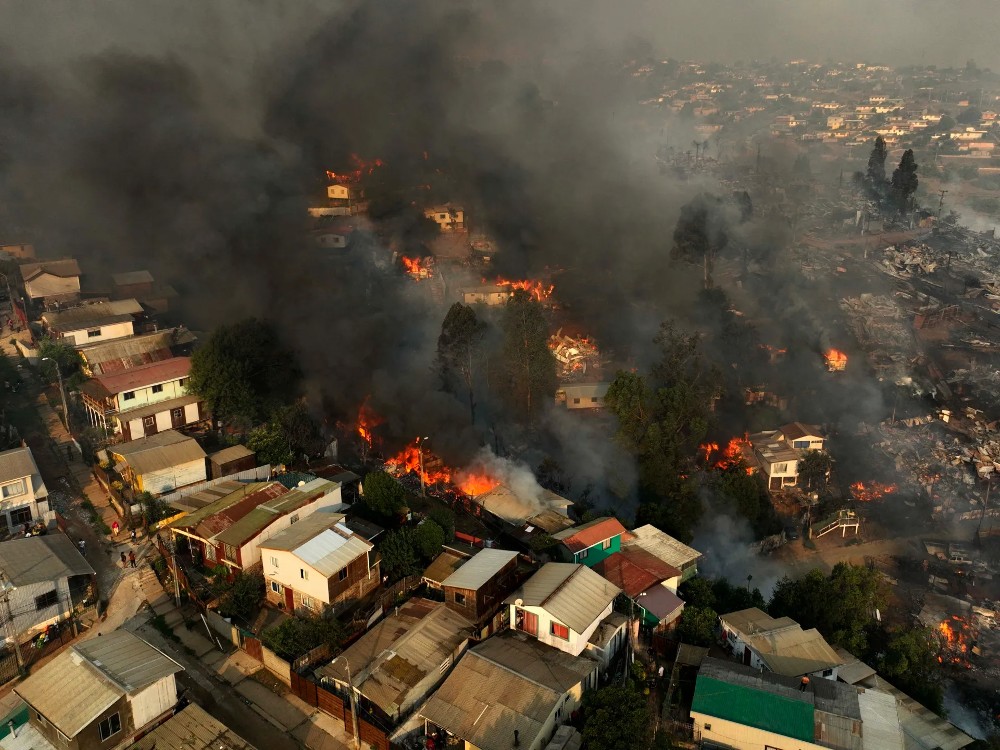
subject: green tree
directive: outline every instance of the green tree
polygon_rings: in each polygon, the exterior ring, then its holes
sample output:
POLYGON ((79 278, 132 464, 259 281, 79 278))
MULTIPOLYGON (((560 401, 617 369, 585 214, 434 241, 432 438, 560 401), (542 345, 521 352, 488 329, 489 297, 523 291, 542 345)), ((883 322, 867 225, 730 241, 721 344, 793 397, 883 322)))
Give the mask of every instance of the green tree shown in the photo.
POLYGON ((322 434, 319 423, 310 412, 304 401, 300 400, 293 404, 278 408, 272 416, 272 421, 278 425, 285 437, 293 453, 297 455, 311 456, 321 453, 324 447, 322 434))
POLYGON ((681 584, 678 591, 679 596, 685 603, 687 607, 698 608, 706 608, 715 609, 716 599, 713 589, 711 579, 698 576, 690 579, 681 584))
POLYGON ((885 164, 888 154, 887 147, 883 138, 878 135, 868 161, 866 176, 866 181, 868 189, 873 198, 880 199, 884 196, 886 179, 885 164))
POLYGON ((703 359, 698 335, 684 334, 667 321, 655 340, 660 356, 648 376, 620 370, 609 388, 605 403, 618 419, 617 438, 624 448, 635 455, 639 469, 640 505, 637 522, 651 523, 680 539, 690 541, 692 528, 700 516, 701 506, 693 476, 697 467, 694 460, 699 444, 704 440, 708 430, 710 409, 719 393, 719 376, 703 359))
POLYGON ((707 289, 712 286, 711 275, 715 258, 724 250, 728 243, 728 235, 722 201, 719 197, 703 193, 682 206, 673 235, 671 258, 702 265, 704 269, 704 284, 707 289))
POLYGON ((716 625, 718 618, 717 612, 710 608, 685 606, 677 630, 678 637, 682 642, 692 645, 710 647, 716 642, 716 625))
POLYGON ((446 507, 435 507, 428 512, 428 518, 440 526, 444 533, 444 542, 452 541, 455 537, 456 525, 456 520, 455 513, 450 509, 446 507))
POLYGON ((136 495, 135 499, 140 506, 143 522, 146 527, 150 526, 165 518, 173 514, 164 501, 148 492, 144 491, 136 495))
POLYGON ((539 302, 535 300, 524 290, 516 290, 506 305, 502 319, 503 341, 503 358, 506 382, 505 394, 513 411, 521 420, 530 425, 546 404, 551 402, 557 383, 555 359, 548 346, 548 328, 539 302))
POLYGON ((343 626, 335 617, 323 615, 313 615, 305 617, 293 617, 285 619, 279 625, 262 631, 261 638, 262 643, 286 661, 292 661, 323 644, 336 648, 342 643, 344 635, 343 626))
POLYGON ((293 353, 284 346, 279 335, 270 323, 253 318, 221 326, 214 331, 204 346, 194 352, 188 384, 188 389, 204 398, 214 418, 244 428, 259 424, 281 407, 293 402, 299 394, 301 371, 293 353))
POLYGON ((780 527, 764 481, 759 473, 748 474, 744 463, 740 462, 719 473, 714 485, 720 496, 729 501, 737 513, 747 519, 756 535, 762 537, 777 532, 780 527))
POLYGON ((53 366, 50 362, 44 362, 40 359, 48 359, 55 362, 64 379, 74 375, 79 372, 81 363, 80 356, 74 348, 63 339, 55 339, 48 336, 43 336, 38 339, 39 363, 39 374, 45 382, 52 383, 58 381, 53 366))
POLYGON ((594 691, 588 691, 584 697, 583 710, 584 714, 583 743, 589 750, 632 750, 644 746, 649 730, 649 715, 646 698, 630 685, 625 686, 613 685, 594 691))
POLYGON ((475 423, 475 382, 483 354, 482 346, 487 327, 485 323, 479 320, 474 309, 467 305, 456 302, 451 306, 442 324, 442 328, 437 345, 437 359, 438 369, 445 388, 448 392, 457 393, 464 391, 467 396, 470 412, 470 422, 475 423))
POLYGON ((406 504, 404 489, 397 480, 384 471, 374 471, 368 473, 363 480, 363 502, 373 512, 385 518, 391 518, 397 515, 406 504))
POLYGON ((807 490, 817 491, 828 483, 830 472, 832 468, 832 459, 824 450, 809 451, 799 463, 799 476, 800 484, 807 490))
POLYGON ((935 632, 928 628, 908 628, 889 633, 888 641, 883 652, 876 658, 877 669, 880 675, 936 713, 942 713, 943 691, 939 666, 937 659, 939 647, 935 632))
POLYGON ((244 624, 248 624, 256 614, 264 595, 264 580, 261 573, 240 572, 235 575, 232 581, 218 580, 215 592, 219 599, 219 613, 224 617, 236 619, 244 624))
POLYGON ((982 119, 982 111, 972 105, 962 110, 955 118, 956 122, 965 125, 978 125, 982 119))
POLYGON ((894 171, 891 181, 891 188, 898 208, 901 212, 910 209, 913 203, 913 198, 918 186, 917 166, 912 149, 907 149, 904 153, 898 166, 894 171))
POLYGON ((426 519, 413 530, 412 538, 415 550, 425 560, 430 560, 440 553, 445 540, 445 532, 437 523, 430 519, 426 519))
POLYGON ((412 529, 404 528, 389 532, 385 536, 379 548, 382 559, 381 566, 382 571, 392 580, 397 580, 418 573, 422 569, 414 541, 412 529))
POLYGON ((294 460, 294 453, 286 435, 279 424, 272 421, 251 430, 247 435, 245 441, 248 448, 254 451, 258 460, 262 463, 274 465, 291 464, 294 460))

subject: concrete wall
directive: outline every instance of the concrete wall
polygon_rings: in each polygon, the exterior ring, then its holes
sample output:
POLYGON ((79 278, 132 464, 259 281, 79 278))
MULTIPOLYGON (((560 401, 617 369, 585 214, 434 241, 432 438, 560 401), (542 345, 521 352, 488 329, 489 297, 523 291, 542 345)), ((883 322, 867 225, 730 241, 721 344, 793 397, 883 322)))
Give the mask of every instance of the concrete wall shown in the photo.
POLYGON ((133 321, 116 323, 92 327, 63 333, 62 339, 75 346, 81 346, 125 337, 133 335, 133 321), (99 334, 93 337, 88 335, 88 330, 99 330, 99 334))
POLYGON ((701 729, 702 742, 712 742, 738 750, 762 750, 766 747, 801 750, 821 750, 821 746, 814 743, 792 738, 691 711, 691 716, 696 728, 701 729))
POLYGON ((606 608, 588 627, 583 633, 578 633, 570 627, 568 640, 552 635, 550 626, 553 622, 564 624, 554 618, 546 611, 539 607, 510 605, 509 620, 512 628, 516 630, 516 609, 522 609, 537 615, 538 623, 537 640, 565 652, 578 656, 586 649, 590 637, 599 625, 601 621, 613 611, 613 604, 609 604, 606 608))
POLYGON ((195 482, 205 481, 207 477, 205 460, 201 457, 195 460, 181 465, 142 475, 136 478, 140 491, 148 491, 155 495, 162 494, 195 482))

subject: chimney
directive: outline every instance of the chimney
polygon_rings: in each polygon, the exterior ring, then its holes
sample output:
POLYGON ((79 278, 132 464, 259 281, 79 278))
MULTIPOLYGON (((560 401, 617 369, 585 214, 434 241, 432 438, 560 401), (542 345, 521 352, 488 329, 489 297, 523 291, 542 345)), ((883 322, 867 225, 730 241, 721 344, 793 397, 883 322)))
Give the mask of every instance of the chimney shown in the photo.
POLYGON ((518 748, 519 744, 519 730, 514 730, 514 737, 513 746, 518 748))

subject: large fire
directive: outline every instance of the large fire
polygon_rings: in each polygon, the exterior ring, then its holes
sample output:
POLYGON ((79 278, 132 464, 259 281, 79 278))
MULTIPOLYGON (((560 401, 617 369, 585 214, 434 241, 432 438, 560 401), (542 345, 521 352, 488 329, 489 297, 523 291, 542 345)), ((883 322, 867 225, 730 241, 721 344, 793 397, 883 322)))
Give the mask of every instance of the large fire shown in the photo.
POLYGON ((405 256, 401 256, 401 260, 406 271, 410 276, 417 280, 429 278, 433 275, 433 271, 426 258, 412 258, 405 256))
POLYGON ((827 369, 831 372, 845 371, 848 359, 846 354, 838 350, 830 348, 824 355, 827 369))
POLYGON ((366 396, 365 400, 361 405, 358 412, 357 423, 357 432, 365 442, 370 449, 372 447, 373 439, 373 429, 385 421, 371 409, 369 405, 369 400, 366 396))
POLYGON ((894 493, 898 488, 896 484, 885 484, 873 481, 868 483, 856 482, 850 485, 851 494, 855 501, 862 502, 870 502, 881 499, 888 494, 894 493))
POLYGON ((463 471, 459 474, 457 484, 458 488, 467 495, 474 498, 495 488, 500 483, 492 477, 484 473, 463 471))
MULTIPOLYGON (((499 286, 509 286, 513 290, 522 290, 528 292, 536 301, 544 301, 550 298, 554 290, 554 285, 547 285, 537 280, 510 280, 499 277, 493 282, 499 286)), ((486 279, 482 279, 484 284, 490 283, 486 279)))
MULTIPOLYGON (((704 454, 705 463, 711 463, 715 468, 723 471, 739 465, 744 462, 744 448, 751 446, 747 436, 731 438, 725 448, 720 451, 720 447, 718 443, 713 442, 701 444, 698 449, 704 454), (714 454, 718 454, 713 462, 714 454)), ((747 475, 753 474, 755 470, 752 466, 745 466, 747 475)))
POLYGON ((969 656, 977 635, 974 627, 966 620, 958 615, 952 615, 938 624, 938 632, 941 640, 942 654, 937 657, 939 662, 953 664, 970 668, 969 656))
POLYGON ((400 478, 411 473, 421 477, 421 451, 423 451, 422 476, 424 484, 428 486, 439 485, 449 485, 472 497, 476 497, 496 487, 500 482, 481 469, 472 469, 454 470, 445 465, 441 459, 422 447, 420 443, 414 442, 406 447, 396 455, 386 461, 386 471, 400 478))
POLYGON ((365 162, 359 155, 351 153, 350 160, 353 169, 346 172, 336 172, 329 170, 326 171, 327 178, 332 182, 341 184, 346 183, 355 183, 360 182, 365 175, 371 175, 376 168, 384 166, 384 162, 380 159, 376 158, 370 162, 365 162))

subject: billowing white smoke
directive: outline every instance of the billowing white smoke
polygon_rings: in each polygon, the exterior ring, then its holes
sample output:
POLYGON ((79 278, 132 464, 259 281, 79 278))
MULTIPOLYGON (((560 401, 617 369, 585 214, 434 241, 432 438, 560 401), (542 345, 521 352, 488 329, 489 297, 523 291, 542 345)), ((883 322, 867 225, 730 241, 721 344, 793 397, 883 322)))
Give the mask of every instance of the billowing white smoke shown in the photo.
POLYGON ((468 475, 485 475, 497 482, 507 486, 525 505, 530 507, 533 514, 549 509, 542 499, 545 490, 539 484, 532 471, 527 465, 497 456, 487 447, 480 451, 465 470, 459 472, 457 477, 460 484, 468 475))

